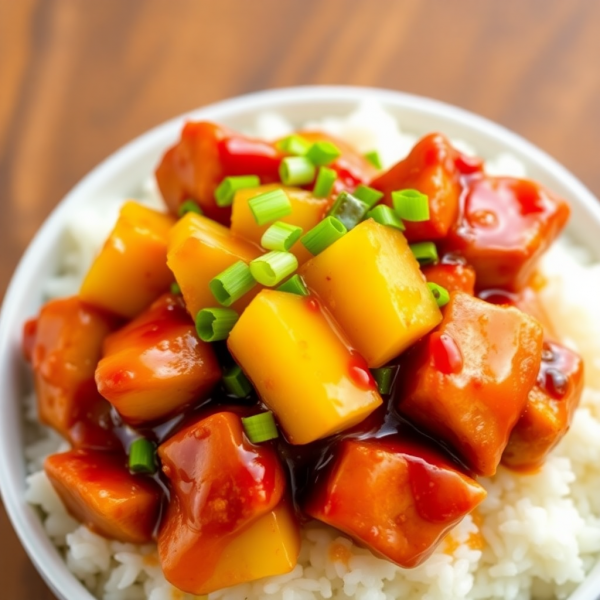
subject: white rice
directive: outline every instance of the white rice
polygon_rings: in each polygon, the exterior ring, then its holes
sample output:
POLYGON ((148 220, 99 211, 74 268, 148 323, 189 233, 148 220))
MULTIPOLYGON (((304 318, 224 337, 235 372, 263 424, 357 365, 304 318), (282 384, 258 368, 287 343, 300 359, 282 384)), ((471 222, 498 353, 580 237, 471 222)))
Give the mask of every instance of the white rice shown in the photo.
MULTIPOLYGON (((307 600, 356 598, 362 600, 420 599, 424 600, 566 598, 583 580, 600 555, 600 496, 597 483, 600 477, 600 320, 596 316, 600 285, 600 264, 593 264, 587 252, 564 240, 556 244, 541 268, 548 281, 542 295, 544 305, 563 341, 584 355, 587 386, 570 431, 540 471, 533 475, 519 475, 501 468, 495 477, 481 480, 489 495, 473 516, 466 517, 423 565, 407 571, 372 555, 329 527, 314 522, 304 529, 300 561, 292 573, 218 591, 210 596, 210 600, 307 600)), ((44 456, 68 447, 57 435, 35 424, 34 399, 26 399, 26 417, 34 431, 35 440, 25 450, 29 471, 27 501, 39 507, 46 531, 64 555, 69 569, 101 600, 187 600, 194 597, 173 589, 163 578, 154 545, 138 546, 108 541, 75 522, 65 510, 41 468, 44 456)), ((48 282, 49 298, 76 293, 84 273, 113 225, 121 201, 86 208, 73 215, 65 233, 66 249, 57 276, 48 282)), ((393 118, 376 103, 366 103, 345 119, 330 118, 306 127, 318 127, 349 141, 361 151, 377 149, 388 166, 406 154, 417 138, 401 131, 393 118)), ((290 133, 292 126, 278 115, 265 113, 258 120, 255 133, 269 139, 290 133)), ((509 154, 486 158, 489 173, 524 176, 524 166, 509 154)), ((149 183, 139 199, 155 207, 162 203, 153 184, 149 183)), ((453 140, 464 152, 474 152, 467 144, 453 140)))

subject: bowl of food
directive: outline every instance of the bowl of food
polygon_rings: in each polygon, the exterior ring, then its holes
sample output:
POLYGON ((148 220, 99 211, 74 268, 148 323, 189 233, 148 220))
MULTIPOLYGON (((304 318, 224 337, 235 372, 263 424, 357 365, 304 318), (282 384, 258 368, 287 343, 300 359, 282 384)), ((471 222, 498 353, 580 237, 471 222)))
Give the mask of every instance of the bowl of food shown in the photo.
POLYGON ((4 384, 0 430, 0 485, 9 517, 34 564, 59 598, 73 600, 241 599, 542 598, 597 599, 600 582, 600 363, 600 323, 594 311, 600 280, 600 206, 590 192, 554 160, 518 136, 480 117, 441 103, 396 92, 364 88, 308 87, 268 91, 212 105, 163 124, 119 150, 80 182, 49 217, 23 257, 5 297, 0 326, 0 377, 4 384))

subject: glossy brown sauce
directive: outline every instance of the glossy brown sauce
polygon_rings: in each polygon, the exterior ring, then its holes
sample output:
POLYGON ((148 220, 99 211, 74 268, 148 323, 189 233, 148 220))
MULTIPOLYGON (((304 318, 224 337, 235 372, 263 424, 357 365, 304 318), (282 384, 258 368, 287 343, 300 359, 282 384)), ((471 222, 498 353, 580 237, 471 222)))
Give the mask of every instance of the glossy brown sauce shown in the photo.
MULTIPOLYGON (((466 474, 470 474, 464 465, 443 446, 420 432, 397 413, 393 407, 396 388, 395 382, 389 395, 384 396, 384 404, 360 424, 339 434, 305 445, 294 445, 289 443, 281 430, 279 439, 267 443, 274 446, 285 469, 297 514, 301 520, 305 520, 301 507, 307 492, 324 476, 335 457, 337 443, 348 438, 366 440, 372 439, 392 441, 405 456, 409 465, 409 475, 413 492, 419 499, 424 518, 439 519, 439 509, 434 497, 429 492, 430 481, 444 476, 443 468, 437 468, 440 453, 457 469, 466 474)), ((111 413, 114 432, 122 444, 125 454, 133 441, 142 436, 159 445, 192 422, 217 410, 226 409, 246 416, 267 410, 254 391, 247 397, 242 399, 230 396, 220 383, 209 398, 183 413, 151 426, 132 427, 124 423, 114 408, 111 413)), ((368 368, 362 359, 351 361, 349 368, 358 383, 370 387, 376 385, 368 368)), ((152 477, 164 491, 160 518, 164 516, 170 496, 168 480, 160 469, 152 477)), ((216 349, 222 364, 226 366, 232 362, 224 344, 218 343, 216 349)), ((155 532, 160 527, 159 519, 155 532)))

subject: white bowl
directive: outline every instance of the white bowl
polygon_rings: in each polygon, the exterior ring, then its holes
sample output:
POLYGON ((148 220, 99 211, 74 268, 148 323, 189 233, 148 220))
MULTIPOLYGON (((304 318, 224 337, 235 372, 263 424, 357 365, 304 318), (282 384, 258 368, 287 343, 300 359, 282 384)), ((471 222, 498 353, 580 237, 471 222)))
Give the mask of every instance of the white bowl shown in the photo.
MULTIPOLYGON (((36 567, 60 600, 94 600, 90 594, 69 571, 60 555, 45 533, 37 513, 24 499, 26 470, 23 454, 22 412, 21 400, 27 387, 27 374, 20 352, 22 323, 40 307, 43 282, 56 268, 60 239, 67 216, 74 208, 108 197, 120 196, 125 197, 134 192, 153 170, 164 150, 177 139, 183 122, 187 119, 214 120, 239 129, 252 127, 258 114, 267 110, 276 111, 296 124, 329 115, 346 115, 362 100, 374 97, 396 118, 405 130, 419 134, 437 130, 470 143, 484 158, 507 150, 524 163, 529 177, 541 182, 571 202, 572 214, 569 229, 574 238, 600 259, 600 203, 572 174, 545 153, 513 133, 485 119, 460 109, 435 101, 401 93, 376 89, 347 87, 299 87, 257 93, 218 103, 176 118, 150 131, 123 147, 93 170, 64 198, 41 228, 23 257, 8 289, 0 318, 0 380, 3 384, 0 399, 0 487, 5 505, 16 532, 36 567)), ((570 600, 598 600, 600 587, 600 562, 570 600)))

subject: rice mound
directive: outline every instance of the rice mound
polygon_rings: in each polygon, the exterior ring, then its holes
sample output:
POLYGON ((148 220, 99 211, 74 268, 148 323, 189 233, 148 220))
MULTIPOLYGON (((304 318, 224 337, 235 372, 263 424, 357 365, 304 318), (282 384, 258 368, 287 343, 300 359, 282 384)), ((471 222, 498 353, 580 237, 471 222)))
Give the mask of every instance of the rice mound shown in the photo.
MULTIPOLYGON (((540 470, 532 475, 520 475, 500 467, 496 476, 479 480, 489 493, 485 501, 449 534, 429 560, 415 569, 403 569, 370 554, 330 527, 314 522, 303 528, 299 563, 291 573, 221 590, 210 595, 210 600, 309 600, 354 598, 361 600, 419 599, 423 600, 565 598, 583 581, 600 556, 600 494, 596 493, 600 472, 600 319, 596 318, 596 300, 600 291, 600 263, 593 264, 587 251, 562 238, 543 260, 541 271, 547 281, 541 298, 562 341, 582 354, 586 365, 586 387, 570 431, 540 470)), ((41 468, 46 455, 69 448, 55 433, 37 424, 34 395, 24 400, 29 441, 24 453, 28 462, 27 501, 38 507, 46 532, 65 557, 68 568, 100 600, 190 600, 197 597, 175 590, 163 577, 154 544, 139 546, 106 540, 75 521, 67 513, 41 468)), ((73 215, 65 230, 63 259, 56 276, 47 283, 48 298, 77 294, 82 277, 115 221, 121 199, 85 208, 73 215)), ((417 137, 401 132, 394 118, 375 102, 366 102, 346 118, 329 118, 305 126, 321 128, 354 144, 362 152, 377 149, 387 167, 409 152, 417 137)), ((259 116, 254 133, 268 139, 291 133, 293 127, 279 115, 270 113, 259 116)), ((525 176, 523 165, 508 153, 486 159, 489 173, 525 176)), ((138 199, 151 206, 162 206, 155 184, 148 182, 137 192, 138 199)), ((462 150, 473 154, 473 149, 459 140, 452 140, 462 150)))

